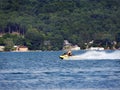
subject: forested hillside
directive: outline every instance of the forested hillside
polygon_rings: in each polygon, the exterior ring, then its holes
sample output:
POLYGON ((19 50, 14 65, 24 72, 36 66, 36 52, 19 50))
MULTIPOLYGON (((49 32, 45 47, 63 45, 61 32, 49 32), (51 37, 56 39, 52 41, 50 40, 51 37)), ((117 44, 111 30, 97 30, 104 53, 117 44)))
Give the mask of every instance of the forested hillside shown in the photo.
POLYGON ((34 50, 40 50, 38 49, 45 50, 58 50, 62 49, 63 43, 64 40, 68 40, 72 43, 74 44, 78 44, 79 46, 84 48, 84 43, 87 43, 92 40, 116 41, 118 42, 118 46, 116 47, 119 47, 120 37, 120 0, 0 0, 0 36, 1 34, 0 41, 0 45, 6 45, 10 44, 5 41, 9 40, 12 45, 24 45, 29 47, 29 49, 34 50))

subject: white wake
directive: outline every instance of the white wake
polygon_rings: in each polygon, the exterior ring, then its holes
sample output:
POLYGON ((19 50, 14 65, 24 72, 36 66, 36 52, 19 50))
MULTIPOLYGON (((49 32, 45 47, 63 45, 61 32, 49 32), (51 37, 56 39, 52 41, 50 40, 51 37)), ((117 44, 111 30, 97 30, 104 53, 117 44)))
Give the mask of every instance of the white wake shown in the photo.
POLYGON ((90 59, 94 60, 92 59, 96 60, 109 59, 111 60, 116 59, 120 59, 120 50, 117 50, 112 52, 100 51, 88 51, 82 54, 76 55, 69 58, 69 60, 92 60, 90 59))

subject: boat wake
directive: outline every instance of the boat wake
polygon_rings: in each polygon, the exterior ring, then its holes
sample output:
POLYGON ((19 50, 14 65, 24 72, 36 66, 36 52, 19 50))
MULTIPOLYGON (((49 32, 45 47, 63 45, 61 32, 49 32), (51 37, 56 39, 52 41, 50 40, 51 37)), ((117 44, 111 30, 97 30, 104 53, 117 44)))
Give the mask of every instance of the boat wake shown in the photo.
POLYGON ((97 60, 110 59, 108 60, 120 59, 120 51, 114 51, 110 52, 106 51, 88 51, 82 54, 73 56, 68 59, 71 60, 97 60))

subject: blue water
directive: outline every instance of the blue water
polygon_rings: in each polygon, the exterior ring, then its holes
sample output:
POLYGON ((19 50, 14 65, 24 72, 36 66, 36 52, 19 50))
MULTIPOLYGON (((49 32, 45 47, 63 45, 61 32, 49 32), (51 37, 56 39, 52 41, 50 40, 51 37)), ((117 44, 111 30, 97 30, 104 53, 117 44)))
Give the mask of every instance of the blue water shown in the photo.
MULTIPOLYGON (((0 90, 77 90, 120 90, 120 59, 115 58, 114 60, 115 54, 117 58, 119 54, 114 53, 114 51, 107 51, 108 57, 109 55, 109 54, 113 53, 113 56, 111 56, 112 59, 107 58, 107 55, 105 55, 104 59, 99 59, 99 57, 95 56, 97 58, 91 59, 82 60, 78 58, 75 60, 63 60, 59 59, 59 55, 60 55, 64 52, 62 51, 45 51, 43 52, 0 52, 0 90)), ((83 54, 88 52, 86 51, 75 51, 74 54, 79 54, 77 55, 83 54)), ((102 54, 100 55, 104 56, 105 51, 104 50, 102 54)), ((117 52, 120 53, 120 51, 117 52)), ((89 58, 89 53, 88 56, 89 58)))

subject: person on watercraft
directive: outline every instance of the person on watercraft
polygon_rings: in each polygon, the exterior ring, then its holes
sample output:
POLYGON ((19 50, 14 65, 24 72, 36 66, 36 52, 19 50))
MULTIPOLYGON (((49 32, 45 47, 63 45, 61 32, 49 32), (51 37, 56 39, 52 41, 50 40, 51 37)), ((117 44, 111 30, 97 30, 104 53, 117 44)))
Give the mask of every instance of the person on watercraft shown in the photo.
POLYGON ((70 49, 67 53, 68 56, 72 56, 72 51, 70 49))

